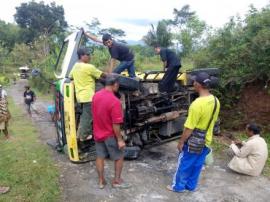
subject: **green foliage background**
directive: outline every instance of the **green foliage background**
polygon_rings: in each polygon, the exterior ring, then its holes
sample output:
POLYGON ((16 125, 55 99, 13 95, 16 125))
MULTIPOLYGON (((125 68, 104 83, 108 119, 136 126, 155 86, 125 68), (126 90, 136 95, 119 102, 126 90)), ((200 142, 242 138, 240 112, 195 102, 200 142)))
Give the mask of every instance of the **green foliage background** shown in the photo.
MULTIPOLYGON (((146 44, 151 45, 157 42, 165 46, 169 46, 176 43, 180 45, 180 49, 176 50, 181 58, 183 66, 182 70, 196 68, 219 67, 222 71, 219 93, 225 106, 231 106, 238 101, 239 93, 245 84, 257 80, 263 80, 268 87, 270 75, 270 9, 269 4, 259 11, 251 5, 250 10, 242 20, 240 17, 234 17, 220 29, 214 29, 209 26, 197 16, 196 12, 192 11, 188 4, 181 8, 173 10, 174 19, 161 19, 157 24, 157 26, 151 25, 149 32, 143 38, 146 44)), ((38 67, 49 80, 54 80, 53 72, 58 53, 64 36, 66 36, 70 33, 66 27, 64 16, 60 16, 62 24, 56 23, 54 26, 54 21, 41 21, 40 23, 46 25, 46 30, 42 29, 38 26, 35 33, 36 36, 26 43, 24 32, 34 29, 38 19, 31 19, 34 23, 26 24, 22 22, 28 22, 25 15, 20 14, 27 12, 27 9, 34 10, 45 9, 58 11, 52 17, 52 19, 64 13, 64 9, 54 4, 44 5, 44 3, 29 3, 29 5, 23 4, 21 8, 17 8, 16 18, 21 22, 18 25, 0 21, 0 83, 7 83, 6 77, 13 78, 18 71, 18 67, 23 66, 28 66, 31 68, 38 67)), ((132 45, 131 48, 135 55, 135 64, 138 71, 161 69, 162 64, 158 56, 154 54, 152 47, 145 45, 132 45)), ((125 42, 122 37, 126 35, 122 30, 111 28, 103 28, 98 19, 94 18, 91 23, 87 24, 87 30, 95 34, 100 34, 105 32, 109 32, 118 40, 125 42)), ((95 49, 91 63, 101 69, 105 69, 108 63, 109 58, 109 54, 107 49, 101 46, 94 45, 95 49)), ((43 81, 32 78, 31 82, 34 87, 44 92, 48 90, 49 86, 43 81)), ((44 11, 47 16, 49 13, 44 11)))

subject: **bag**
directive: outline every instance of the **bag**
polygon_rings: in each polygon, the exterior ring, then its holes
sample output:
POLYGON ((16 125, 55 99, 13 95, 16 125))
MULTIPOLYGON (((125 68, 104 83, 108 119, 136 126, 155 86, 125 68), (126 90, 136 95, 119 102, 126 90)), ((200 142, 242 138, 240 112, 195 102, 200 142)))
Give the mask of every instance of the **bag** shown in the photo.
POLYGON ((192 153, 199 154, 201 153, 205 145, 205 137, 213 119, 216 109, 217 102, 216 97, 214 97, 215 101, 214 108, 211 117, 209 121, 206 129, 204 130, 199 129, 195 128, 192 133, 187 142, 188 148, 188 152, 192 153))
POLYGON ((205 161, 205 165, 209 166, 213 164, 214 163, 214 159, 212 150, 213 149, 209 148, 210 150, 207 156, 206 157, 205 161))

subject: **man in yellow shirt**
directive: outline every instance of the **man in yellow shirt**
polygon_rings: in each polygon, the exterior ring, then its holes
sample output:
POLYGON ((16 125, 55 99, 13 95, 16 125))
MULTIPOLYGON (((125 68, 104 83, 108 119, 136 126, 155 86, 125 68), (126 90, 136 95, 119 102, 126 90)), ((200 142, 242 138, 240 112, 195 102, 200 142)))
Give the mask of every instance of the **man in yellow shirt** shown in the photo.
POLYGON ((198 180, 206 157, 210 150, 209 148, 211 144, 212 140, 213 132, 214 125, 218 117, 220 106, 218 99, 209 92, 209 88, 211 83, 211 78, 207 73, 203 72, 195 75, 193 86, 194 84, 195 91, 199 93, 199 97, 190 105, 187 119, 184 125, 184 130, 182 134, 177 147, 180 153, 179 156, 177 169, 173 179, 172 185, 168 185, 167 189, 174 192, 195 191, 197 187, 198 180))
POLYGON ((91 106, 92 98, 95 92, 95 84, 96 80, 106 76, 106 74, 99 70, 93 65, 89 64, 90 58, 90 51, 85 48, 79 48, 77 53, 79 60, 73 67, 70 73, 69 77, 74 79, 75 88, 77 103, 81 104, 82 112, 80 119, 80 123, 78 128, 78 132, 80 141, 88 140, 92 138, 92 128, 91 124, 92 120, 91 106))

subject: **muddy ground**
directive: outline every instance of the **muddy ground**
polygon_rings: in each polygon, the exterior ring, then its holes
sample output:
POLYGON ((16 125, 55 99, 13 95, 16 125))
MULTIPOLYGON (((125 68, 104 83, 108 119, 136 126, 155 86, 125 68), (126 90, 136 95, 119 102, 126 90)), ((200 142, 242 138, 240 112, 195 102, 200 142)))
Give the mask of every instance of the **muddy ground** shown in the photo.
MULTIPOLYGON (((132 184, 132 188, 125 190, 120 190, 112 189, 109 182, 104 190, 99 190, 97 186, 97 175, 95 171, 95 166, 93 162, 82 164, 72 164, 64 154, 57 153, 50 148, 51 154, 60 170, 60 182, 62 194, 61 201, 70 202, 126 202, 161 202, 165 201, 172 202, 176 201, 209 202, 236 202, 240 201, 247 202, 260 202, 269 201, 270 195, 270 180, 265 177, 250 177, 236 174, 230 171, 226 168, 227 158, 223 157, 215 158, 214 165, 205 168, 202 173, 198 192, 192 193, 176 193, 170 192, 165 189, 166 185, 170 183, 175 170, 177 159, 176 141, 166 144, 143 151, 139 159, 134 161, 126 161, 124 166, 123 177, 126 181, 132 184)), ((50 102, 37 99, 37 106, 40 114, 33 114, 32 121, 40 132, 40 139, 43 144, 47 144, 47 141, 55 138, 56 134, 55 127, 46 111, 47 107, 50 102)), ((23 107, 22 93, 25 81, 20 81, 9 89, 9 95, 13 97, 15 103, 23 107)), ((106 165, 106 178, 108 182, 113 178, 113 162, 107 160, 106 165)))

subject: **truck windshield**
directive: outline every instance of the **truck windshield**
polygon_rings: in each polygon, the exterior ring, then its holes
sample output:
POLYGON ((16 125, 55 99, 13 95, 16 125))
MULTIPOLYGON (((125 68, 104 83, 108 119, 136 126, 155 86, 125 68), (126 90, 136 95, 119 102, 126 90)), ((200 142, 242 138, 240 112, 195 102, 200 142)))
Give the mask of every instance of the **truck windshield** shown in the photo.
POLYGON ((61 49, 59 49, 57 53, 58 57, 55 65, 55 71, 56 75, 60 75, 62 71, 62 67, 63 61, 65 57, 67 50, 68 45, 68 41, 64 42, 63 43, 61 49))

